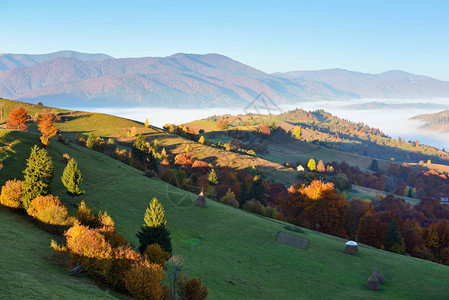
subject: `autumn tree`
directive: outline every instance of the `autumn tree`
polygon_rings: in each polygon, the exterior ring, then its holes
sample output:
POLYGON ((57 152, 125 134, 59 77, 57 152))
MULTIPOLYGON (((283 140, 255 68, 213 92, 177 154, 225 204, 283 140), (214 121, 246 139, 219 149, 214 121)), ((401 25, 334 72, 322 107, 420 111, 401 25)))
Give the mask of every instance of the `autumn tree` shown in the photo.
POLYGON ((301 136, 301 126, 295 126, 292 132, 293 135, 295 139, 300 140, 301 136))
POLYGON ((144 218, 144 224, 141 228, 141 231, 137 235, 140 244, 138 248, 139 252, 144 253, 148 245, 155 244, 159 244, 165 252, 172 253, 172 246, 171 242, 170 233, 166 227, 166 223, 167 223, 163 206, 159 202, 156 197, 150 203, 150 207, 147 207, 146 212, 144 218))
POLYGON ((319 160, 317 167, 317 171, 321 173, 325 172, 326 170, 324 164, 322 160, 319 160))
POLYGON ((9 129, 17 130, 22 131, 27 131, 26 121, 27 119, 27 111, 24 107, 20 106, 15 109, 9 114, 9 117, 6 123, 6 128, 9 129))
POLYGON ((219 182, 217 178, 217 176, 214 169, 213 169, 209 172, 208 176, 208 180, 209 184, 213 185, 214 186, 218 184, 219 182))
POLYGON ((191 156, 185 153, 181 153, 177 155, 176 154, 175 160, 175 164, 180 165, 192 166, 192 161, 191 156))
POLYGON ((200 144, 204 144, 205 140, 204 136, 201 136, 198 141, 200 144))
POLYGON ((258 129, 259 133, 260 133, 264 135, 270 135, 271 133, 270 127, 267 124, 263 123, 262 125, 261 123, 259 130, 258 129))
POLYGON ((144 125, 147 129, 149 126, 149 121, 150 120, 146 119, 144 125))
POLYGON ((78 169, 78 165, 76 161, 72 158, 73 159, 70 159, 64 170, 62 175, 61 180, 63 184, 67 189, 67 193, 71 196, 76 196, 81 194, 85 192, 79 188, 82 182, 82 176, 80 170, 78 169))
POLYGON ((181 276, 177 283, 177 292, 181 299, 190 300, 201 300, 206 299, 207 295, 208 295, 208 291, 206 286, 202 284, 201 280, 195 277, 188 279, 184 276, 181 276))
POLYGON ((225 130, 229 128, 229 121, 226 119, 227 120, 219 119, 216 126, 217 129, 225 130))
POLYGON ((42 135, 40 139, 41 139, 42 144, 46 146, 50 143, 48 139, 56 135, 58 130, 53 124, 54 120, 54 118, 52 114, 48 113, 43 113, 45 114, 40 115, 37 121, 38 128, 42 135))
POLYGON ((51 158, 50 158, 46 149, 41 149, 35 146, 31 150, 31 154, 27 161, 27 168, 23 171, 24 175, 24 181, 23 185, 24 191, 24 196, 23 200, 24 208, 28 209, 31 201, 38 196, 43 195, 47 195, 50 191, 49 186, 53 175, 54 167, 51 158))
POLYGON ((383 223, 380 219, 378 215, 374 214, 367 214, 360 219, 357 231, 357 235, 360 242, 377 248, 381 248, 384 246, 385 238, 387 234, 388 228, 388 224, 383 223))
POLYGON ((23 182, 15 179, 14 180, 10 180, 6 182, 4 186, 1 189, 0 201, 2 205, 7 206, 13 208, 18 208, 20 207, 22 203, 23 191, 23 182))
POLYGON ((316 161, 314 159, 310 159, 307 165, 308 169, 311 171, 315 171, 316 169, 316 161))

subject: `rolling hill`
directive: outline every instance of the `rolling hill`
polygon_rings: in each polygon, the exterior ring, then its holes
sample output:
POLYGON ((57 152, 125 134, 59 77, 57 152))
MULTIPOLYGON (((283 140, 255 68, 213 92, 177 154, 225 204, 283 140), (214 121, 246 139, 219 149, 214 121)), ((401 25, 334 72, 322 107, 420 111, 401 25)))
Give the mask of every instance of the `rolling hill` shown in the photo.
MULTIPOLYGON (((145 209, 151 197, 157 197, 164 205, 175 252, 184 256, 186 272, 191 276, 197 276, 208 286, 210 299, 236 298, 255 299, 290 299, 294 298, 313 299, 345 298, 349 297, 393 299, 401 298, 418 299, 424 297, 445 298, 446 279, 449 275, 449 267, 372 248, 362 245, 358 256, 343 254, 344 240, 324 234, 304 229, 305 234, 291 233, 309 239, 311 245, 307 251, 275 243, 275 237, 279 231, 288 232, 285 228, 285 223, 265 218, 209 200, 205 209, 194 206, 196 195, 176 188, 158 179, 145 177, 142 172, 105 155, 74 144, 64 144, 52 140, 48 149, 55 165, 55 173, 51 188, 53 194, 60 196, 73 215, 75 209, 69 205, 70 199, 59 179, 65 164, 61 156, 66 153, 77 160, 83 176, 86 193, 75 201, 85 200, 88 206, 96 210, 107 210, 114 220, 118 229, 132 242, 137 243, 136 233, 141 226, 145 209), (380 292, 369 291, 364 286, 367 277, 377 268, 381 269, 387 281, 380 292)), ((52 109, 62 117, 62 123, 56 123, 65 136, 72 136, 78 132, 94 132, 99 135, 121 137, 126 146, 125 132, 132 126, 136 126, 151 140, 156 138, 168 146, 180 147, 186 140, 153 127, 147 128, 133 121, 107 115, 52 109)), ((4 258, 18 257, 24 263, 18 272, 35 272, 42 267, 49 271, 46 278, 61 277, 69 286, 76 285, 81 291, 77 294, 67 291, 67 298, 85 297, 98 298, 109 295, 93 288, 83 279, 75 284, 68 283, 74 279, 66 275, 67 271, 54 265, 50 268, 33 264, 33 269, 27 266, 25 258, 39 251, 39 264, 48 265, 46 258, 50 253, 48 235, 38 230, 9 212, 0 211, 6 227, 14 223, 14 230, 3 232, 2 241, 18 233, 32 233, 34 246, 30 248, 18 247, 16 251, 0 254, 4 258)), ((3 165, 0 175, 0 184, 11 178, 21 178, 31 146, 39 142, 39 136, 33 133, 35 129, 30 126, 30 134, 0 129, 0 160, 3 165)), ((2 271, 2 288, 12 297, 22 296, 20 289, 14 289, 21 274, 2 271)), ((53 108, 24 104, 31 113, 53 108)), ((41 289, 52 290, 47 279, 33 283, 41 289)), ((3 99, 5 108, 9 110, 20 103, 3 99)), ((198 153, 205 152, 209 147, 192 142, 191 146, 198 145, 198 153)), ((222 156, 227 152, 212 148, 217 156, 222 156)), ((14 239, 10 239, 6 245, 14 247, 14 239)), ((4 268, 11 268, 3 258, 4 268)))
MULTIPOLYGON (((69 197, 65 194, 63 185, 58 179, 62 173, 64 165, 62 154, 67 153, 76 159, 84 176, 86 193, 82 197, 89 207, 99 210, 107 210, 114 219, 118 229, 131 241, 136 242, 135 233, 140 229, 145 208, 152 197, 156 196, 164 205, 175 252, 183 255, 187 274, 199 277, 208 286, 210 299, 236 298, 255 299, 290 299, 299 297, 303 299, 357 298, 388 299, 406 298, 419 300, 423 297, 442 298, 446 296, 446 279, 449 275, 449 267, 368 247, 362 246, 358 257, 343 253, 344 240, 308 230, 303 234, 294 233, 310 240, 309 250, 303 250, 275 243, 275 236, 280 231, 285 231, 284 223, 267 219, 209 200, 206 210, 192 205, 196 196, 171 186, 155 178, 149 179, 137 170, 97 152, 71 144, 67 145, 52 141, 48 149, 55 165, 55 176, 51 187, 53 193, 62 197, 65 203, 69 204, 69 197), (386 279, 386 283, 380 292, 368 291, 364 286, 367 277, 377 268, 381 269, 386 279)), ((0 138, 2 145, 11 145, 11 156, 2 160, 5 166, 1 173, 2 179, 19 176, 32 145, 38 142, 38 135, 2 130, 0 138)), ((2 281, 2 287, 10 287, 14 282, 10 277, 2 281)), ((17 230, 30 225, 17 223, 17 230)), ((63 269, 49 272, 64 272, 63 269)), ((93 294, 90 298, 99 298, 93 294)))
POLYGON ((445 110, 440 112, 432 114, 426 114, 418 115, 412 118, 413 119, 422 121, 426 122, 422 125, 422 128, 437 131, 449 131, 449 110, 445 110))

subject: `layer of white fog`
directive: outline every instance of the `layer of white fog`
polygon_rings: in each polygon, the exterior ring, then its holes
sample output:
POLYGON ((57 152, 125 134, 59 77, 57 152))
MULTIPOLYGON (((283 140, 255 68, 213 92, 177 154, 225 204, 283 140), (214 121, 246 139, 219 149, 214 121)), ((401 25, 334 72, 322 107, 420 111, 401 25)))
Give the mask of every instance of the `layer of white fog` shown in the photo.
MULTIPOLYGON (((284 105, 280 106, 280 111, 285 111, 297 108, 301 108, 311 111, 319 109, 323 109, 335 115, 348 120, 359 122, 363 122, 368 125, 380 129, 386 134, 394 138, 402 137, 407 141, 412 140, 419 140, 421 144, 426 144, 441 148, 449 149, 449 133, 445 133, 422 130, 420 127, 423 123, 419 121, 408 120, 415 115, 439 112, 443 110, 442 105, 449 106, 449 99, 428 100, 412 99, 362 99, 364 100, 342 101, 328 101, 306 102, 299 103, 295 105, 284 105), (379 102, 387 104, 425 103, 424 108, 408 108, 403 106, 399 108, 365 109, 356 104, 372 103, 373 102, 379 102), (348 108, 349 105, 357 107, 353 109, 348 108)), ((106 108, 90 109, 75 108, 77 109, 105 113, 144 122, 148 117, 150 124, 160 127, 167 123, 171 123, 180 124, 208 117, 212 115, 233 114, 244 114, 249 111, 255 112, 254 108, 249 110, 243 107, 221 108, 189 109, 181 109, 146 107, 126 108, 106 108)), ((259 113, 269 113, 263 106, 259 106, 259 113)), ((277 110, 272 110, 272 113, 277 113, 277 110)))

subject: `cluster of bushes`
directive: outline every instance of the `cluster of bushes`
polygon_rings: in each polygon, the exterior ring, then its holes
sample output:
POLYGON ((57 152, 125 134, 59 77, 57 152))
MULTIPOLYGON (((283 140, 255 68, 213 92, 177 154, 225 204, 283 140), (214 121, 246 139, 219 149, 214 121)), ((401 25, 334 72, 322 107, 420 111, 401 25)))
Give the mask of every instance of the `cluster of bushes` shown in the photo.
POLYGON ((86 139, 82 134, 77 134, 73 140, 77 144, 107 155, 126 164, 130 165, 142 171, 152 171, 153 174, 158 172, 158 160, 165 157, 165 149, 162 150, 160 154, 157 151, 157 139, 151 144, 145 141, 142 135, 139 134, 131 150, 123 149, 119 148, 113 138, 106 140, 91 133, 86 139))
POLYGON ((171 244, 169 236, 161 237, 161 230, 168 232, 165 227, 166 221, 162 206, 158 203, 157 199, 153 199, 145 215, 145 225, 138 235, 140 243, 139 250, 135 250, 133 246, 116 230, 114 222, 108 214, 100 212, 96 215, 92 215, 90 210, 82 201, 79 207, 76 221, 64 234, 66 242, 62 246, 53 241, 51 245, 59 262, 63 263, 71 267, 79 267, 88 275, 96 280, 107 284, 118 291, 129 294, 138 299, 174 299, 174 292, 183 299, 205 299, 208 293, 206 288, 197 277, 189 279, 181 272, 173 274, 168 266, 174 263, 171 257, 171 244), (176 289, 170 288, 163 283, 167 278, 174 282, 176 289))

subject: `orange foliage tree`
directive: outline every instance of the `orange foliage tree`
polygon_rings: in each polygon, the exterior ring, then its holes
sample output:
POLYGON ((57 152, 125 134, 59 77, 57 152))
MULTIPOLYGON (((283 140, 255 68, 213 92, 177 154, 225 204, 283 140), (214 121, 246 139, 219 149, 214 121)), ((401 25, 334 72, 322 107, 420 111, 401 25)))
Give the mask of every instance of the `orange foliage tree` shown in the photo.
POLYGON ((48 113, 45 113, 38 117, 37 124, 39 129, 42 135, 40 139, 41 139, 42 144, 47 145, 49 143, 48 139, 56 135, 58 130, 53 124, 54 120, 54 118, 52 114, 48 113))
POLYGON ((335 192, 333 183, 325 183, 318 180, 313 180, 309 186, 302 185, 298 186, 291 186, 288 190, 290 197, 289 201, 282 206, 283 210, 289 210, 296 211, 296 215, 290 216, 299 224, 323 232, 334 235, 345 237, 348 231, 348 224, 349 206, 345 200, 335 192))
POLYGON ((11 129, 23 131, 27 131, 26 121, 27 119, 27 110, 21 106, 20 106, 15 109, 9 114, 9 117, 6 123, 6 127, 7 129, 11 129))
POLYGON ((72 255, 73 260, 83 265, 83 268, 88 274, 93 275, 107 271, 110 265, 110 260, 113 256, 113 251, 111 245, 107 242, 105 238, 99 231, 80 224, 79 222, 76 222, 65 234, 68 249, 72 255))
POLYGON ((29 215, 34 217, 47 224, 58 225, 71 225, 73 222, 72 218, 68 214, 67 208, 63 205, 58 197, 50 195, 45 196, 40 196, 31 201, 31 207, 26 211, 29 215))
POLYGON ((181 154, 176 155, 175 160, 175 164, 180 165, 184 165, 191 166, 192 164, 192 160, 190 156, 188 154, 184 153, 179 153, 181 154))
POLYGON ((164 294, 164 289, 161 284, 164 277, 164 273, 162 267, 157 264, 153 264, 146 261, 139 261, 134 264, 129 270, 124 273, 124 277, 125 283, 126 288, 132 296, 138 299, 161 299, 164 294))
POLYGON ((23 197, 23 188, 22 181, 21 181, 14 179, 15 180, 10 180, 5 183, 1 190, 0 200, 1 204, 12 208, 18 208, 20 207, 22 203, 21 201, 23 197))
POLYGON ((267 124, 263 123, 260 127, 258 131, 260 132, 258 133, 261 133, 265 135, 270 135, 271 133, 270 127, 267 124))

